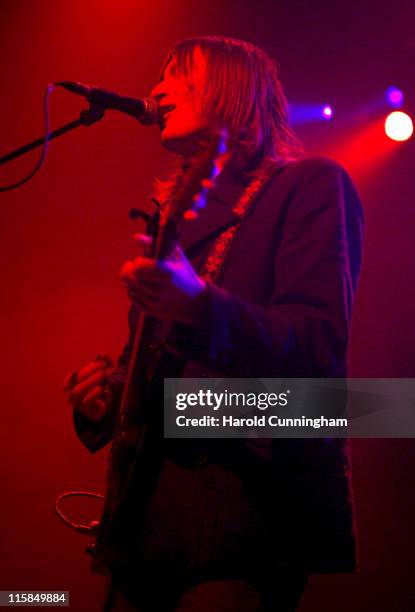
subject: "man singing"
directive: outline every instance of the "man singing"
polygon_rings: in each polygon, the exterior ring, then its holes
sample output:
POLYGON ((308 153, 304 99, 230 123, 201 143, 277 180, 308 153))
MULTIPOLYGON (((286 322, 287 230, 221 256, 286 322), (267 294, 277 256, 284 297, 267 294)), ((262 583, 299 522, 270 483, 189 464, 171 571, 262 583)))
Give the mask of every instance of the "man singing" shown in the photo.
MULTIPOLYGON (((310 573, 351 572, 356 570, 355 539, 347 441, 339 439, 268 439, 164 440, 162 423, 164 377, 345 377, 346 355, 353 303, 361 263, 362 215, 360 202, 350 178, 340 166, 328 159, 304 157, 287 122, 287 110, 275 63, 260 49, 248 43, 219 36, 183 40, 170 52, 151 95, 158 101, 162 145, 176 154, 181 167, 156 188, 161 205, 167 200, 180 169, 198 153, 210 131, 219 125, 229 132, 230 158, 198 219, 186 224, 179 244, 163 263, 142 255, 122 266, 121 276, 132 301, 129 316, 131 335, 114 371, 102 357, 66 377, 65 388, 74 410, 74 425, 81 440, 92 453, 112 440, 139 311, 155 316, 161 323, 146 347, 152 363, 146 410, 147 432, 138 463, 114 520, 106 552, 101 559, 112 577, 105 610, 238 612, 295 611, 310 573)), ((136 238, 144 248, 152 239, 144 235, 136 238)))

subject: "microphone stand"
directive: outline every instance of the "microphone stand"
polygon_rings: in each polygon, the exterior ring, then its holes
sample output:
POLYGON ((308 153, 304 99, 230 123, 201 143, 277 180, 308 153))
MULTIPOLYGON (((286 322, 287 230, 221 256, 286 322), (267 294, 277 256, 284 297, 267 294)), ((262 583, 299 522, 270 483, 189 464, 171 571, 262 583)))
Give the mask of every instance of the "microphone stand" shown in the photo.
MULTIPOLYGON (((48 135, 47 140, 48 142, 53 139, 62 135, 65 133, 82 125, 89 126, 102 119, 105 113, 105 109, 98 105, 92 104, 89 109, 85 109, 81 111, 79 119, 68 123, 53 131, 48 135)), ((45 137, 41 137, 1 157, 0 158, 0 166, 44 144, 45 137)))

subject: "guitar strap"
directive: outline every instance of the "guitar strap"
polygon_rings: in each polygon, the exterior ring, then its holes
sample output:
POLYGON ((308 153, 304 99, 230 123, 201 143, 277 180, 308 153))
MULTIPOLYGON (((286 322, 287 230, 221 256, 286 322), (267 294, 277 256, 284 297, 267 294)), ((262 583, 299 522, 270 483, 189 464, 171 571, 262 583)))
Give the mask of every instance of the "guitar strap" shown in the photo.
POLYGON ((253 178, 233 207, 231 211, 239 217, 239 221, 218 236, 214 242, 202 266, 200 273, 201 278, 207 282, 213 283, 218 280, 224 269, 228 253, 243 219, 256 201, 263 190, 267 185, 269 180, 279 164, 275 162, 269 162, 261 168, 256 177, 253 178))

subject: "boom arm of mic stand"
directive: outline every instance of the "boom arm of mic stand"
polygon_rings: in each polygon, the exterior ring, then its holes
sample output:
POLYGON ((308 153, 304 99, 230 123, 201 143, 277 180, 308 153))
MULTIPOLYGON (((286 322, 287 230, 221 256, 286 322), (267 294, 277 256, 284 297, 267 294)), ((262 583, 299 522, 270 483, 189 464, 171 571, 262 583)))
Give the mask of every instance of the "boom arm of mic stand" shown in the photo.
MULTIPOLYGON (((89 126, 102 119, 106 110, 99 106, 94 104, 89 109, 85 109, 81 111, 79 119, 66 124, 50 133, 47 139, 48 142, 53 139, 60 136, 69 131, 82 125, 89 126)), ((0 158, 0 166, 44 144, 44 137, 41 137, 1 157, 0 158)))

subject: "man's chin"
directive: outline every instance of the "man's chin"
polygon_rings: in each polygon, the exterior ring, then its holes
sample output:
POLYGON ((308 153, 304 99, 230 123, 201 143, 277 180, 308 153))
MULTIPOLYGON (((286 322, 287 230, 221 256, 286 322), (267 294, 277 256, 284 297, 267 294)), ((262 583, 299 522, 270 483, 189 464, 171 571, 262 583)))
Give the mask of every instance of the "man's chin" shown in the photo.
POLYGON ((161 143, 163 147, 171 151, 176 152, 177 152, 177 147, 180 147, 180 137, 176 136, 175 135, 170 133, 165 129, 161 131, 161 143))
POLYGON ((161 142, 162 146, 173 153, 184 156, 190 155, 194 154, 196 148, 195 145, 195 136, 192 134, 174 133, 165 128, 161 133, 161 142))
POLYGON ((210 130, 206 127, 193 131, 185 132, 175 132, 167 127, 161 131, 161 143, 164 148, 176 154, 186 157, 194 156, 200 148, 202 142, 209 136, 210 130))

